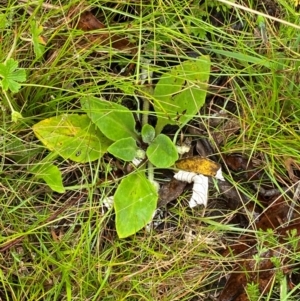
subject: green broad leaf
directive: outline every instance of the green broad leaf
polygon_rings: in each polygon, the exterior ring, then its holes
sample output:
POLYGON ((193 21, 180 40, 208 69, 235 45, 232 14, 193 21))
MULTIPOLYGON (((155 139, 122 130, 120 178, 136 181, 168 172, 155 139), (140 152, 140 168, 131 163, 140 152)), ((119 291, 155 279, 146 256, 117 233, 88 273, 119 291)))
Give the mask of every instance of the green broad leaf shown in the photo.
POLYGON ((81 115, 75 114, 69 115, 66 114, 46 119, 34 125, 33 130, 38 139, 50 150, 55 152, 65 159, 70 159, 76 162, 83 163, 93 161, 100 158, 107 152, 107 148, 111 145, 112 141, 108 140, 91 122, 91 121, 87 115, 81 115))
POLYGON ((163 134, 159 134, 150 145, 147 149, 146 153, 149 160, 154 166, 161 168, 167 168, 173 165, 178 159, 178 153, 176 148, 174 144, 169 137, 163 134))
POLYGON ((26 81, 26 74, 24 69, 22 69, 18 68, 18 62, 11 58, 6 61, 7 62, 1 63, 0 64, 0 85, 5 91, 9 90, 14 93, 18 92, 21 87, 22 86, 18 83, 26 81))
POLYGON ((134 117, 131 111, 127 108, 119 104, 107 101, 93 97, 84 98, 80 101, 83 109, 97 126, 105 136, 114 141, 117 141, 123 138, 131 137, 138 141, 138 136, 135 130, 135 122, 134 117))
POLYGON ((31 24, 31 28, 32 42, 34 47, 34 51, 36 58, 37 59, 38 59, 43 55, 45 51, 45 47, 44 45, 46 44, 44 40, 41 35, 41 34, 43 31, 43 27, 40 25, 35 21, 31 21, 30 26, 31 24))
POLYGON ((62 182, 62 178, 61 173, 57 166, 56 166, 51 163, 46 163, 37 168, 35 167, 32 171, 35 175, 38 178, 43 179, 52 190, 57 192, 60 193, 64 193, 65 189, 62 182))
POLYGON ((127 137, 129 138, 124 138, 117 141, 110 145, 108 149, 107 149, 109 153, 122 160, 127 161, 132 161, 134 158, 136 154, 138 147, 137 149, 136 141, 131 137, 127 137))
POLYGON ((210 60, 209 56, 201 56, 195 61, 186 61, 162 75, 155 88, 153 96, 154 96, 154 108, 157 114, 157 118, 156 133, 160 133, 165 125, 170 124, 175 124, 182 126, 192 119, 203 105, 205 101, 207 90, 207 84, 210 73, 210 60))
POLYGON ((147 124, 145 124, 142 129, 141 133, 143 142, 149 144, 152 142, 155 137, 155 130, 151 125, 147 124))
POLYGON ((114 196, 114 205, 116 217, 116 229, 119 237, 124 238, 134 234, 148 224, 151 220, 157 204, 158 194, 152 183, 148 180, 143 172, 139 172, 130 174, 123 179, 119 185, 114 196))

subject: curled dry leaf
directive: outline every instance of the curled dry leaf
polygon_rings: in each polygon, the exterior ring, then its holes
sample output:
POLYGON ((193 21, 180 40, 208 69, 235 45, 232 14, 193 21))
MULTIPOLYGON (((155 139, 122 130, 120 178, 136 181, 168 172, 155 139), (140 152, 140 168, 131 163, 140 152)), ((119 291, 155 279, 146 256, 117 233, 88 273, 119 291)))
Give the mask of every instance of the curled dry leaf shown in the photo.
POLYGON ((116 49, 122 51, 128 51, 133 54, 136 52, 136 48, 134 44, 133 44, 126 38, 122 37, 119 35, 115 34, 94 16, 92 12, 88 11, 83 11, 80 15, 79 19, 76 25, 76 28, 87 32, 91 31, 95 31, 101 29, 101 31, 90 34, 86 34, 85 37, 92 43, 97 43, 101 45, 107 46, 111 46, 116 49))
POLYGON ((290 178, 292 182, 296 182, 300 179, 295 175, 294 170, 300 171, 300 167, 299 163, 296 162, 293 158, 289 157, 284 159, 284 164, 287 170, 289 177, 290 178))
POLYGON ((84 31, 90 31, 105 28, 105 25, 101 22, 89 11, 84 11, 86 12, 82 12, 78 21, 77 25, 77 29, 80 29, 84 31))
POLYGON ((207 138, 199 138, 196 143, 196 150, 199 155, 203 157, 209 157, 211 158, 209 159, 216 160, 216 156, 213 155, 215 152, 210 142, 207 138))
POLYGON ((258 283, 259 288, 260 292, 264 292, 267 293, 271 287, 272 279, 275 275, 276 270, 273 263, 272 264, 271 258, 278 255, 278 250, 269 250, 261 255, 260 253, 261 259, 258 263, 253 257, 254 253, 250 251, 245 257, 241 264, 239 264, 234 273, 231 274, 224 288, 219 297, 218 301, 249 301, 249 300, 244 288, 247 286, 247 283, 258 283))
MULTIPOLYGON (((280 227, 288 222, 287 217, 289 209, 289 203, 282 197, 275 197, 270 200, 270 206, 263 211, 257 219, 256 228, 260 230, 267 231, 267 229, 273 229, 275 234, 279 241, 278 248, 268 248, 267 243, 266 245, 267 251, 260 255, 260 260, 254 259, 254 257, 257 253, 257 249, 253 247, 258 243, 254 238, 247 235, 241 237, 236 245, 231 246, 231 252, 235 255, 243 254, 242 259, 236 267, 234 273, 230 274, 226 284, 219 297, 218 301, 247 301, 249 300, 245 290, 247 283, 257 283, 259 287, 260 292, 264 294, 268 293, 271 287, 272 282, 276 272, 273 258, 280 258, 282 272, 285 273, 287 269, 285 267, 289 258, 286 253, 288 252, 289 247, 286 243, 289 234, 294 228, 297 232, 297 237, 300 232, 300 223, 281 228, 280 227), (279 245, 285 243, 283 248, 279 245)), ((299 219, 299 213, 293 216, 295 220, 299 219)), ((228 254, 228 250, 222 255, 228 254)))
POLYGON ((183 192, 183 191, 187 184, 188 183, 180 181, 174 178, 172 178, 171 181, 161 186, 160 190, 159 191, 159 196, 158 207, 162 207, 166 205, 173 200, 177 199, 183 192))
POLYGON ((269 178, 265 172, 264 167, 265 163, 260 159, 254 157, 250 158, 242 154, 238 153, 234 153, 223 156, 224 161, 229 168, 233 171, 239 173, 238 176, 239 180, 242 179, 246 179, 249 184, 256 190, 258 190, 259 197, 260 197, 259 201, 264 203, 264 200, 269 200, 271 196, 278 195, 279 190, 274 188, 274 183, 269 178))
POLYGON ((233 210, 235 210, 239 208, 243 208, 245 204, 249 204, 250 200, 248 196, 242 192, 241 192, 233 185, 226 180, 224 181, 219 181, 218 183, 218 187, 220 191, 220 193, 224 196, 230 201, 228 205, 233 210))
MULTIPOLYGON (((287 243, 288 234, 292 230, 296 230, 296 237, 300 232, 300 223, 288 226, 289 221, 288 216, 291 206, 296 204, 297 210, 293 210, 293 220, 299 220, 299 206, 295 199, 292 201, 279 194, 273 195, 266 204, 267 206, 255 219, 255 229, 262 231, 266 231, 271 228, 274 232, 274 237, 278 239, 278 244, 270 247, 266 241, 262 246, 266 251, 259 255, 256 246, 258 242, 253 236, 247 235, 242 236, 235 245, 230 246, 230 251, 226 250, 223 254, 226 257, 229 253, 239 257, 238 263, 234 269, 234 273, 230 274, 226 284, 219 297, 218 301, 248 301, 249 299, 245 289, 246 285, 253 283, 257 284, 261 294, 265 294, 270 291, 278 266, 274 267, 274 258, 278 259, 282 273, 286 273, 291 272, 286 268, 290 259, 287 253, 291 247, 287 243)), ((238 172, 244 172, 243 176, 249 180, 262 178, 262 172, 255 172, 254 168, 255 164, 245 156, 238 154, 233 154, 223 158, 231 170, 238 172)))
MULTIPOLYGON (((281 265, 282 272, 285 274, 290 272, 290 269, 286 267, 290 264, 288 254, 290 251, 291 246, 286 243, 288 235, 292 230, 296 230, 296 238, 300 233, 300 223, 298 223, 284 228, 278 231, 279 241, 277 248, 268 248, 267 243, 264 247, 268 250, 259 255, 259 260, 253 257, 257 254, 257 250, 253 248, 245 254, 240 262, 235 269, 235 272, 230 275, 224 288, 219 296, 218 301, 249 301, 249 299, 245 289, 248 283, 257 283, 261 294, 266 294, 270 291, 275 276, 278 269, 274 264, 274 258, 277 258, 281 265)), ((299 242, 297 248, 300 248, 299 242)))
POLYGON ((237 153, 235 153, 228 155, 224 156, 224 160, 228 167, 232 170, 236 172, 243 172, 243 176, 249 181, 257 180, 261 178, 262 176, 262 172, 254 165, 253 160, 241 154, 237 153))

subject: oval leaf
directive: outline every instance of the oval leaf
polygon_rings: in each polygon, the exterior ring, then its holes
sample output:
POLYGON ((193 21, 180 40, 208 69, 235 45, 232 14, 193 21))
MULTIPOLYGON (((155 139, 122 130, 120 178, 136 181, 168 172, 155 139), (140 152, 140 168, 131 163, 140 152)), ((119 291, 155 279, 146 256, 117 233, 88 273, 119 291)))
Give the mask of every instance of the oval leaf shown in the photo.
POLYGON ((38 139, 50 150, 56 152, 65 159, 70 159, 76 162, 84 163, 98 159, 107 151, 107 149, 112 142, 103 135, 91 122, 87 115, 71 114, 73 115, 62 115, 46 119, 34 125, 33 130, 38 139))
POLYGON ((157 118, 156 133, 160 133, 164 126, 168 124, 174 124, 183 125, 193 118, 205 102, 207 87, 210 71, 210 60, 209 56, 201 56, 195 61, 186 61, 179 65, 171 69, 171 71, 162 75, 155 88, 154 93, 154 108, 157 114, 157 118))
POLYGON ((143 142, 146 143, 150 144, 153 140, 155 137, 155 130, 151 125, 147 124, 145 124, 142 129, 141 133, 143 142))
POLYGON ((80 101, 83 109, 97 126, 105 136, 114 141, 117 141, 123 138, 133 137, 137 141, 138 137, 135 131, 135 121, 132 112, 127 108, 123 106, 116 103, 110 102, 100 99, 94 97, 84 98, 80 101))
POLYGON ((136 142, 133 138, 129 137, 127 138, 121 139, 115 142, 108 148, 108 152, 120 159, 126 161, 132 161, 134 158, 136 154, 137 149, 136 142))
POLYGON ((128 175, 124 178, 119 185, 114 196, 114 205, 116 217, 116 229, 119 237, 124 238, 134 234, 141 229, 151 221, 154 212, 156 208, 158 196, 157 191, 149 180, 145 176, 144 172, 139 172, 128 175))
POLYGON ((178 155, 177 150, 174 144, 171 140, 170 138, 163 134, 159 134, 154 140, 148 148, 146 152, 148 158, 151 163, 157 167, 162 168, 167 168, 173 165, 178 158, 178 155))

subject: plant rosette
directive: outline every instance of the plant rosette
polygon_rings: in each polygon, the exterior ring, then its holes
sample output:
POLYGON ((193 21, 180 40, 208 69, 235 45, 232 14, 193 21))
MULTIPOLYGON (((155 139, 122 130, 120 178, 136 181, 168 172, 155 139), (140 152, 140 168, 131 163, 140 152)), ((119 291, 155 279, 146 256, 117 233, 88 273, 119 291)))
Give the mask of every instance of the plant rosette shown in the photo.
MULTIPOLYGON (((119 237, 123 238, 134 234, 150 222, 156 207, 158 198, 157 188, 155 184, 153 167, 160 168, 171 168, 179 158, 175 143, 166 135, 160 132, 166 124, 176 124, 182 127, 194 117, 205 102, 207 87, 210 71, 210 56, 202 56, 194 60, 184 62, 162 74, 153 92, 153 105, 157 118, 157 123, 155 128, 148 124, 144 124, 139 134, 136 130, 136 123, 133 113, 127 108, 120 104, 94 97, 85 97, 81 99, 81 106, 85 114, 78 114, 62 115, 43 120, 32 127, 36 135, 48 149, 66 159, 70 159, 76 162, 85 163, 100 159, 106 152, 123 161, 129 162, 142 160, 145 153, 149 163, 147 168, 148 178, 145 173, 145 165, 138 165, 137 170, 125 176, 118 185, 113 201, 116 217, 116 227, 119 237)), ((49 178, 45 172, 40 172, 39 176, 49 183, 49 178)), ((57 191, 63 191, 63 186, 52 182, 52 188, 58 187, 57 191)))

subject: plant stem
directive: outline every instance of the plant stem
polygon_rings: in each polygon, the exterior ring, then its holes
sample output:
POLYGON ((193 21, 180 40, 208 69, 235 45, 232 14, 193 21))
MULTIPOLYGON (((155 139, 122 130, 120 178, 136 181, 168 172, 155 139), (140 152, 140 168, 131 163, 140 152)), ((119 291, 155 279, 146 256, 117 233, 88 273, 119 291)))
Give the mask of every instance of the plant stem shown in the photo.
POLYGON ((11 101, 10 103, 10 99, 5 90, 2 91, 5 97, 12 113, 13 112, 15 111, 13 107, 11 101))
MULTIPOLYGON (((150 103, 147 97, 142 97, 143 103, 143 107, 142 122, 142 126, 145 126, 143 125, 148 124, 148 120, 149 112, 150 103)), ((153 183, 154 181, 154 171, 153 164, 149 161, 148 160, 147 167, 148 180, 153 183)))
POLYGON ((148 115, 150 104, 148 98, 144 97, 142 97, 143 101, 143 107, 142 122, 142 126, 145 126, 143 125, 148 124, 148 119, 149 113, 148 115))

